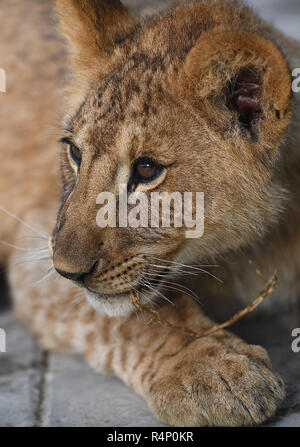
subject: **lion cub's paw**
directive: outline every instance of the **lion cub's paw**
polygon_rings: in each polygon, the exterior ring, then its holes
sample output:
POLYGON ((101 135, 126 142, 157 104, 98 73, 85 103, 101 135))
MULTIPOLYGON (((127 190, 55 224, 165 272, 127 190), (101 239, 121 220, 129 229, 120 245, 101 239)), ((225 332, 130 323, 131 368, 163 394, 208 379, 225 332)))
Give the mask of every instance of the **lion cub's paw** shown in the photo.
POLYGON ((271 368, 270 360, 265 350, 258 346, 250 346, 241 342, 228 345, 205 342, 199 340, 194 342, 177 356, 173 361, 171 367, 167 367, 168 374, 153 380, 149 387, 148 402, 150 408, 158 418, 171 425, 178 426, 243 426, 260 424, 273 416, 285 395, 283 381, 271 368))

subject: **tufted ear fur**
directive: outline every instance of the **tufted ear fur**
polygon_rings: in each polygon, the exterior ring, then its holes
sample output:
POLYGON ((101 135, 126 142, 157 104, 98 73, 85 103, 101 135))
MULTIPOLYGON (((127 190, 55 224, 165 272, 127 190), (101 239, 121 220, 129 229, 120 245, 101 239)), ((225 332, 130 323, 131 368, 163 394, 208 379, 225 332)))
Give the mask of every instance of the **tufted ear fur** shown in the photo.
POLYGON ((77 76, 85 78, 90 77, 97 71, 97 68, 101 70, 101 59, 111 52, 116 42, 121 40, 131 33, 138 23, 138 19, 133 16, 122 4, 119 0, 56 0, 57 10, 60 17, 63 33, 67 38, 71 47, 73 65, 77 76))
POLYGON ((288 114, 291 94, 291 79, 288 64, 280 50, 267 38, 253 31, 219 29, 204 32, 188 55, 179 77, 182 90, 185 97, 189 97, 195 107, 199 107, 205 103, 210 105, 207 110, 213 110, 217 119, 218 110, 224 115, 228 112, 231 119, 238 123, 244 132, 251 136, 254 141, 258 141, 262 128, 271 139, 280 137, 289 120, 288 114))

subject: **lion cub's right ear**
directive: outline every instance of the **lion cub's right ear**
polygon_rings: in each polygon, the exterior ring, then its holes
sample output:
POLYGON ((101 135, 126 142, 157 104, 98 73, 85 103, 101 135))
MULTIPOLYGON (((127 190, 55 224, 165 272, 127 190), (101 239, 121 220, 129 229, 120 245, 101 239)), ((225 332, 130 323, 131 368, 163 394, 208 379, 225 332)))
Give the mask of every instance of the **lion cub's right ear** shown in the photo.
POLYGON ((221 129, 239 126, 245 137, 250 137, 253 142, 263 141, 266 146, 272 147, 283 136, 290 119, 291 89, 291 76, 288 63, 282 51, 268 38, 258 32, 220 27, 204 32, 188 55, 179 76, 179 84, 174 83, 178 96, 185 98, 196 108, 204 108, 211 123, 221 123, 221 129))
POLYGON ((138 24, 138 19, 131 14, 121 3, 119 0, 56 0, 57 10, 61 21, 63 34, 67 37, 70 45, 72 56, 72 61, 77 77, 84 78, 92 78, 99 70, 101 73, 101 65, 103 65, 103 60, 112 50, 116 42, 121 40, 131 33, 138 24))

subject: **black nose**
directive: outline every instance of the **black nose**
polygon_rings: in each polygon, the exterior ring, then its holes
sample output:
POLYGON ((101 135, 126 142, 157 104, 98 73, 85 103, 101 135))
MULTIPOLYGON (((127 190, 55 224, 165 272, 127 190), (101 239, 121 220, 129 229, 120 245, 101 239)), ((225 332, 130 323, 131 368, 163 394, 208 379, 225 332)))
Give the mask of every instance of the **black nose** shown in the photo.
POLYGON ((66 272, 56 269, 56 270, 59 274, 65 278, 66 278, 73 281, 82 282, 83 277, 87 274, 86 272, 82 273, 70 273, 66 272))

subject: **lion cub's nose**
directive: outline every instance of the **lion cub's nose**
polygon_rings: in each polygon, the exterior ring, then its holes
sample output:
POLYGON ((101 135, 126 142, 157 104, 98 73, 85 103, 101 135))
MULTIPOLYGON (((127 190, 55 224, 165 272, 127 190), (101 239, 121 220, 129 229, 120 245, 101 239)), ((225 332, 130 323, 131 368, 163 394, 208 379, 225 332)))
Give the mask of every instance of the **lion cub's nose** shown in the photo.
POLYGON ((89 271, 80 272, 76 273, 73 273, 62 270, 58 268, 55 268, 57 272, 61 276, 70 280, 83 283, 83 281, 84 277, 94 272, 98 264, 98 262, 96 262, 89 271))
POLYGON ((83 278, 89 272, 74 273, 70 273, 57 269, 56 270, 59 274, 65 278, 66 278, 73 281, 81 282, 83 278))

